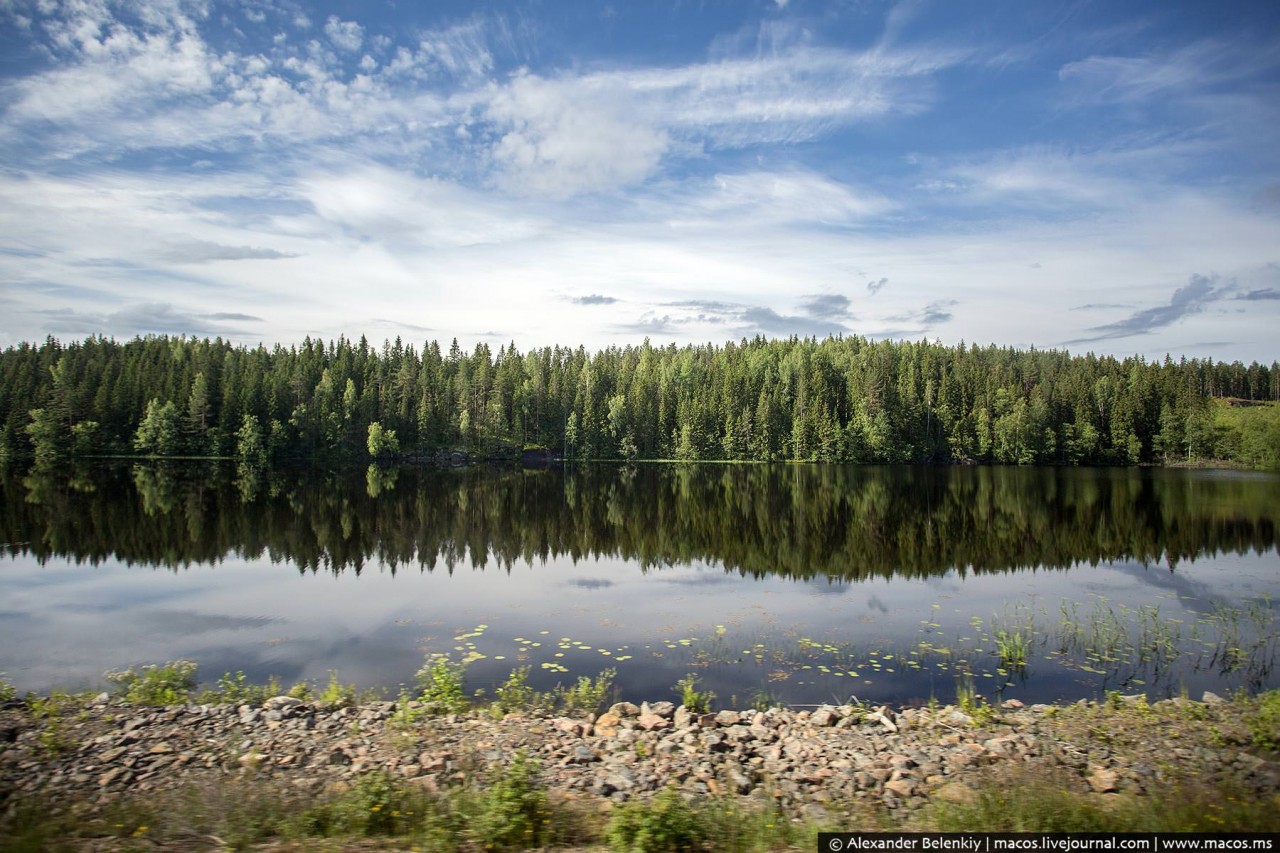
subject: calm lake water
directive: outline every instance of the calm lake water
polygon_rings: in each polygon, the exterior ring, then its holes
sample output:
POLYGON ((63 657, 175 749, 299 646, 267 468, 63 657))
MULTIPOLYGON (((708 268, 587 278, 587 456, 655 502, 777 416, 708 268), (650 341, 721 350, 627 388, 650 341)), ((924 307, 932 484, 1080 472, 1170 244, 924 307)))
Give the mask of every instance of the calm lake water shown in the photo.
POLYGON ((468 659, 467 687, 489 691, 516 666, 529 666, 531 683, 543 690, 612 668, 623 698, 675 698, 675 681, 694 672, 723 705, 743 706, 766 699, 798 704, 857 699, 894 702, 949 701, 967 681, 987 696, 1035 701, 1095 697, 1110 689, 1152 696, 1276 687, 1280 640, 1280 475, 1220 471, 1054 468, 650 465, 554 470, 495 469, 256 472, 204 464, 187 466, 126 465, 42 474, 9 470, 0 477, 0 672, 21 690, 98 688, 107 669, 186 658, 199 662, 202 680, 240 669, 253 681, 327 681, 330 670, 361 687, 408 685, 428 652, 468 659))

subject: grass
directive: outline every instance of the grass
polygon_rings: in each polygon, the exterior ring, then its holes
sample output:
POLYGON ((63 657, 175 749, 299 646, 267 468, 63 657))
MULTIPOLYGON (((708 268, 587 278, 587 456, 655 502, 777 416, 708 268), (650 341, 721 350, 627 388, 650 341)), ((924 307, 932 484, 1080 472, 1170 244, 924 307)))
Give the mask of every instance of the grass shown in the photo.
POLYGON ((701 681, 695 673, 690 673, 677 682, 674 688, 681 694, 681 704, 693 713, 706 713, 710 711, 711 704, 715 698, 715 693, 708 691, 698 691, 697 686, 701 681))
POLYGON ((1021 771, 1009 773, 981 787, 971 804, 937 804, 921 819, 936 831, 1079 832, 1099 831, 1116 832, 1280 831, 1280 797, 1272 796, 1272 803, 1262 803, 1228 786, 1189 786, 1171 787, 1148 796, 1110 795, 1103 797, 1072 792, 1068 779, 1021 771))
POLYGON ((195 675, 197 664, 188 660, 179 660, 160 665, 146 665, 137 670, 131 667, 127 669, 107 672, 104 677, 108 682, 116 685, 125 700, 135 704, 160 706, 183 703, 188 699, 196 686, 195 675))
POLYGON ((131 795, 95 808, 33 799, 13 802, 0 819, 0 836, 12 852, 99 849, 279 850, 347 850, 513 851, 565 847, 612 850, 621 853, 669 853, 712 850, 733 853, 814 849, 818 832, 856 824, 863 829, 921 831, 1115 832, 1280 831, 1280 795, 1261 803, 1229 785, 1194 784, 1152 791, 1149 796, 1083 794, 1072 790, 1071 779, 1024 768, 994 775, 975 787, 971 803, 934 802, 915 812, 881 810, 864 803, 849 808, 851 817, 834 826, 786 815, 773 805, 725 796, 693 798, 670 787, 648 799, 616 804, 557 796, 542 784, 538 762, 518 754, 508 766, 470 777, 474 780, 433 792, 381 771, 366 772, 345 787, 332 787, 317 795, 258 777, 234 777, 198 782, 178 789, 131 795))

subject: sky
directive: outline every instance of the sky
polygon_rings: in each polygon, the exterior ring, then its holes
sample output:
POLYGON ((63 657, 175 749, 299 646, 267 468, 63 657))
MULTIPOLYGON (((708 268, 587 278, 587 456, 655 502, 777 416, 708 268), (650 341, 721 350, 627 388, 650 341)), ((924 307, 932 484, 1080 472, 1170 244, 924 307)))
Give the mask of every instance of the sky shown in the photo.
POLYGON ((753 337, 853 335, 1112 354, 1272 362, 1280 348, 1280 3, 1266 2, 1005 2, 1001 0, 676 0, 672 2, 298 2, 291 0, 0 0, 0 343, 167 334, 289 345, 313 337, 518 346, 719 343, 753 337))

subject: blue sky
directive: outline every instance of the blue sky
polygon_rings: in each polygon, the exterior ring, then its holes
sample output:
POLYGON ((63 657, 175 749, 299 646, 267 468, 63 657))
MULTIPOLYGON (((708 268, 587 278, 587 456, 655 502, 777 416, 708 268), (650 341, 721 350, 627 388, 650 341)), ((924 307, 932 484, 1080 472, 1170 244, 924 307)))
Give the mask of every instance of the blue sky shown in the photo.
POLYGON ((852 334, 1142 355, 1273 361, 1280 322, 1280 6, 1273 2, 708 2, 363 3, 0 0, 0 344, 90 335, 193 334, 256 344, 345 336, 539 345, 720 342, 753 336, 852 334))

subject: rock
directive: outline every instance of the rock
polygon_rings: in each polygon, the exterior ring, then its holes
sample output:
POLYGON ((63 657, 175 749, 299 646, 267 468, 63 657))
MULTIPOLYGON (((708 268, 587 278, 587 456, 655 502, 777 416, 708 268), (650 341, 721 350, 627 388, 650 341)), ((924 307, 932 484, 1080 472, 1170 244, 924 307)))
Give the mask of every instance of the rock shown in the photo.
POLYGON ((886 782, 884 786, 885 789, 904 799, 910 797, 915 791, 915 783, 908 779, 903 778, 886 782))
POLYGON ((1226 700, 1214 693, 1206 690, 1202 695, 1201 702, 1206 705, 1213 706, 1220 706, 1226 704, 1226 700))
POLYGON ((611 706, 608 713, 613 715, 619 719, 627 717, 638 717, 641 713, 640 707, 630 702, 619 702, 611 706))
POLYGON ((128 782, 131 776, 128 770, 122 767, 114 767, 99 776, 97 782, 100 787, 106 788, 117 782, 123 784, 128 782))
POLYGON ((668 729, 671 725, 671 721, 655 713, 642 713, 637 721, 639 727, 645 731, 652 731, 662 729, 668 729))
POLYGON ((1118 790, 1119 774, 1113 770, 1102 768, 1097 768, 1085 778, 1091 789, 1097 793, 1110 793, 1118 790))
POLYGON ((641 710, 641 716, 647 713, 659 716, 669 720, 674 716, 675 707, 674 703, 667 701, 659 701, 652 703, 642 703, 641 710))
POLYGON ((941 801, 959 804, 970 804, 977 801, 978 795, 974 789, 962 783, 956 782, 948 782, 943 784, 934 791, 932 796, 941 801))
POLYGON ((267 699, 263 704, 264 709, 275 711, 296 708, 303 704, 302 700, 298 699, 294 697, 281 695, 267 699))
POLYGON ((898 727, 883 710, 877 710, 870 714, 866 718, 869 722, 878 723, 890 732, 898 732, 898 727))
POLYGON ((827 727, 835 724, 838 718, 835 712, 831 708, 823 707, 813 712, 809 718, 809 722, 816 727, 827 727))
POLYGON ((605 737, 611 736, 617 732, 622 722, 622 718, 611 710, 597 718, 594 724, 594 730, 597 735, 605 737))
POLYGON ((715 725, 725 727, 736 725, 741 722, 741 717, 739 713, 735 711, 723 710, 718 712, 714 715, 715 725))
POLYGON ((952 711, 945 715, 944 722, 950 725, 968 727, 973 725, 974 721, 972 717, 957 709, 952 711))
POLYGON ((675 709, 673 716, 673 725, 677 730, 689 728, 694 722, 693 714, 689 709, 682 705, 675 709))

